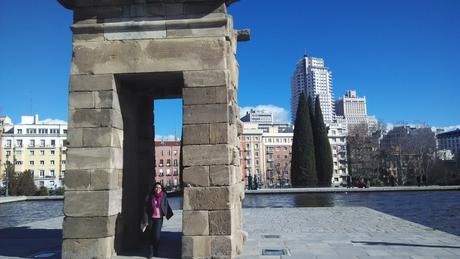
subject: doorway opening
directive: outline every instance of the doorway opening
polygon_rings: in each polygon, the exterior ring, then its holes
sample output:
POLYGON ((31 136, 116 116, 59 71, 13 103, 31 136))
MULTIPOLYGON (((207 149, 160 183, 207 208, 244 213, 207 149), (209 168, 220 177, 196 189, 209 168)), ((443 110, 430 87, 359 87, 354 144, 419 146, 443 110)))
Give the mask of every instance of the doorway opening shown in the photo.
MULTIPOLYGON (((173 99, 181 105, 182 89, 184 84, 182 72, 160 72, 158 73, 147 73, 125 74, 116 75, 117 91, 123 123, 123 179, 122 204, 121 213, 118 217, 115 242, 115 247, 117 254, 141 254, 146 243, 145 233, 141 231, 139 223, 143 215, 143 210, 145 202, 145 198, 152 188, 157 178, 156 169, 163 169, 163 181, 165 188, 169 182, 169 189, 173 190, 176 182, 176 189, 180 189, 179 185, 180 167, 180 141, 179 147, 170 149, 170 160, 164 158, 160 167, 161 156, 157 156, 157 148, 160 152, 161 148, 156 146, 155 139, 157 125, 154 118, 158 115, 159 119, 163 117, 162 113, 166 112, 169 117, 177 117, 180 123, 176 125, 177 131, 181 132, 182 124, 181 108, 168 110, 171 106, 164 107, 159 100, 168 99, 173 99), (173 160, 176 149, 177 162, 173 160), (155 106, 157 103, 161 107, 157 110, 155 106), (178 168, 175 176, 174 168, 178 168), (168 175, 167 167, 171 170, 168 175), (176 115, 172 113, 180 112, 176 115)), ((170 123, 172 120, 165 119, 158 123, 162 125, 170 123)), ((177 232, 173 236, 180 241, 182 232, 177 232)), ((159 125, 159 134, 163 134, 162 127, 159 125)))

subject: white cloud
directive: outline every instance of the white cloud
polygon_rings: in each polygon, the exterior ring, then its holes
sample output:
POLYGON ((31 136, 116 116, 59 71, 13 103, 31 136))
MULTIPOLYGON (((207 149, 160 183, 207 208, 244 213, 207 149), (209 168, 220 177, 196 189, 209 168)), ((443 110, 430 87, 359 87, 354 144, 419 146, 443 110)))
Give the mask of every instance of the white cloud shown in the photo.
POLYGON ((273 114, 274 122, 281 123, 288 123, 289 121, 289 113, 285 108, 272 105, 268 104, 270 105, 260 105, 253 107, 249 106, 240 108, 240 117, 242 117, 247 114, 246 113, 252 109, 255 110, 264 110, 273 114))
POLYGON ((178 136, 170 135, 155 135, 155 140, 159 141, 162 140, 179 140, 179 137, 178 136))
POLYGON ((47 118, 48 119, 40 120, 39 119, 38 124, 63 124, 67 125, 67 122, 59 119, 55 119, 47 118))
POLYGON ((460 129, 460 125, 452 125, 454 126, 438 127, 432 127, 432 130, 435 131, 438 129, 440 129, 444 130, 444 132, 450 131, 458 129, 460 129))

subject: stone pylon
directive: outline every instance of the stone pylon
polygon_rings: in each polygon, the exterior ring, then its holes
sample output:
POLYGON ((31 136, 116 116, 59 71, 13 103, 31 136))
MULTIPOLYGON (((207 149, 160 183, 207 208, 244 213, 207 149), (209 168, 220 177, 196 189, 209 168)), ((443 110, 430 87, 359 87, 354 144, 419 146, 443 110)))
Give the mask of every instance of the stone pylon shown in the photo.
POLYGON ((140 220, 144 198, 152 186, 155 166, 154 151, 153 100, 163 98, 183 98, 183 175, 184 189, 182 258, 231 258, 240 252, 243 245, 242 216, 241 203, 244 195, 240 159, 238 135, 241 131, 237 101, 238 81, 238 65, 235 57, 237 40, 248 40, 248 33, 234 30, 232 17, 226 13, 228 5, 234 1, 210 0, 58 0, 64 7, 73 10, 73 50, 69 91, 68 160, 65 181, 63 240, 62 258, 109 258, 125 249, 135 248, 141 243, 140 220))

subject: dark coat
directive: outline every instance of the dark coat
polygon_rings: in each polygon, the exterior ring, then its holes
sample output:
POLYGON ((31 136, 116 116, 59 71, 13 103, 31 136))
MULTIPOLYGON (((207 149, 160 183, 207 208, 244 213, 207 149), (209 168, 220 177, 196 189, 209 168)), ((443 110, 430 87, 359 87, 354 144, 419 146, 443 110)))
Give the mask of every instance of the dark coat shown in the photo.
MULTIPOLYGON (((143 217, 141 221, 141 228, 145 227, 143 226, 151 225, 152 222, 151 222, 153 214, 152 200, 154 196, 154 192, 150 192, 145 198, 144 205, 143 217)), ((160 214, 161 218, 165 217, 169 220, 173 215, 173 212, 169 204, 168 200, 166 196, 165 192, 160 202, 160 214)))

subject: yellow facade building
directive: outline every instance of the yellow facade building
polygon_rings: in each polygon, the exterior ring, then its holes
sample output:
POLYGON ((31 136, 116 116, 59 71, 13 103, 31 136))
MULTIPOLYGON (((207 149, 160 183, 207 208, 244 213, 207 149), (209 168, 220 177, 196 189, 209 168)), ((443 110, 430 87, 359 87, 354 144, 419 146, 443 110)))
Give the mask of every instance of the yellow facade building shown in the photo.
MULTIPOLYGON (((64 144, 66 140, 67 130, 67 126, 64 122, 48 121, 38 121, 38 115, 33 116, 21 116, 21 124, 8 125, 4 125, 2 140, 2 166, 4 171, 7 161, 14 164, 14 168, 15 172, 23 172, 26 170, 31 170, 34 176, 34 182, 38 187, 43 186, 52 189, 63 187, 63 180, 65 172, 66 154, 66 148, 64 144)), ((4 185, 4 172, 3 171, 1 182, 4 185)))

